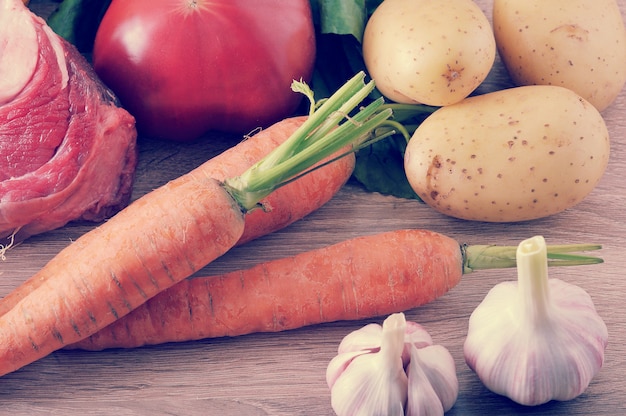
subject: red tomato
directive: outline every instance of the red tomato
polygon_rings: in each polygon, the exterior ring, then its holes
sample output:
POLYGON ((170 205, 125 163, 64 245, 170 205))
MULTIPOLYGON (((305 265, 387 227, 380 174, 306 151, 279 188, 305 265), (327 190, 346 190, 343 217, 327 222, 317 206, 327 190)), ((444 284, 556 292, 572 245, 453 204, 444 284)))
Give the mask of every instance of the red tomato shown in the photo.
POLYGON ((176 140, 192 140, 211 130, 246 133, 258 127, 265 127, 293 113, 302 99, 302 94, 293 92, 290 87, 293 80, 310 80, 315 60, 315 34, 309 0, 113 0, 98 29, 93 49, 93 65, 98 75, 118 96, 124 107, 136 117, 138 131, 145 136, 176 140))

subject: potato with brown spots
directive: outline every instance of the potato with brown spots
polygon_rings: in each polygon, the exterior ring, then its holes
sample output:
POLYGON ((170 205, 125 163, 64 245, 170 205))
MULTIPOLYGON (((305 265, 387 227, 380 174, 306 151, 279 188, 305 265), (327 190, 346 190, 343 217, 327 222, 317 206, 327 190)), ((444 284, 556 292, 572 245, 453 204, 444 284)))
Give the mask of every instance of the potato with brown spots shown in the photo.
POLYGON ((518 85, 556 85, 571 89, 589 101, 601 111, 608 107, 616 98, 626 82, 626 29, 616 0, 549 0, 493 0, 493 26, 498 51, 513 81, 518 85))
POLYGON ((405 155, 405 171, 410 184, 424 202, 443 214, 463 219, 492 222, 512 222, 536 219, 559 213, 582 201, 595 187, 606 169, 610 151, 609 135, 603 118, 594 106, 569 89, 553 86, 523 86, 468 98, 459 103, 438 109, 420 125, 408 143, 405 155))
POLYGON ((374 12, 367 23, 363 38, 363 56, 366 67, 381 93, 390 100, 401 103, 418 103, 436 106, 448 105, 462 100, 477 88, 487 76, 493 65, 496 53, 495 38, 489 21, 480 8, 471 0, 385 0, 374 12))

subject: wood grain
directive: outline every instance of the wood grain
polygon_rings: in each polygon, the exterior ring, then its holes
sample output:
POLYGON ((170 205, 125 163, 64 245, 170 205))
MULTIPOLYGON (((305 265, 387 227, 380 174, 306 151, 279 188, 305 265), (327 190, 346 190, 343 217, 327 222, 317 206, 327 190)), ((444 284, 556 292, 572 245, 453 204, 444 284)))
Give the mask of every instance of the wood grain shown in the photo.
MULTIPOLYGON (((572 209, 549 218, 516 224, 492 224, 468 222, 445 217, 416 202, 364 192, 357 184, 350 183, 328 204, 307 218, 283 230, 234 250, 204 269, 202 273, 214 273, 250 266, 260 261, 292 254, 355 236, 400 228, 419 227, 435 230, 467 243, 517 244, 522 239, 541 234, 551 243, 597 242, 605 246, 600 253, 606 262, 601 265, 550 270, 551 275, 581 286, 589 292, 608 327, 610 336, 604 367, 583 395, 571 402, 555 402, 534 408, 525 408, 487 391, 463 361, 462 350, 469 315, 492 286, 501 281, 515 279, 515 270, 477 272, 465 276, 460 284, 449 293, 431 304, 407 312, 407 317, 424 325, 435 341, 447 347, 456 359, 461 394, 449 415, 626 415, 626 320, 624 310, 626 245, 626 90, 616 102, 603 113, 612 136, 612 152, 608 169, 598 186, 587 199, 572 209)), ((114 350, 99 352, 61 351, 0 379, 0 413, 18 415, 64 414, 69 415, 332 415, 329 392, 324 379, 326 366, 344 335, 370 321, 380 322, 381 318, 364 321, 330 323, 277 334, 261 334, 125 350, 114 350)), ((140 140, 141 153, 134 198, 191 169, 235 142, 233 138, 225 140, 218 135, 209 135, 206 140, 187 145, 140 140)), ((5 295, 43 265, 63 247, 93 226, 88 224, 72 224, 62 229, 32 238, 10 251, 0 265, 0 297, 5 295)), ((511 86, 499 60, 481 92, 511 86)), ((47 2, 33 0, 32 7, 47 10, 54 6, 47 2)), ((489 17, 491 1, 481 0, 478 2, 489 17)), ((626 13, 626 1, 620 0, 622 15, 626 13)))

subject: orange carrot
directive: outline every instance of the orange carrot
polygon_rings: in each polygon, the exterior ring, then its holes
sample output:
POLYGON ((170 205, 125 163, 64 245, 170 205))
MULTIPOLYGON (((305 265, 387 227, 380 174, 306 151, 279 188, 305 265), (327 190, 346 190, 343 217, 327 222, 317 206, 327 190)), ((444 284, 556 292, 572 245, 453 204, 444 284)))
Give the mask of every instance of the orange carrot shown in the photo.
MULTIPOLYGON (((136 308, 157 294, 189 276, 234 246, 243 235, 246 213, 260 206, 260 202, 274 191, 348 145, 360 146, 371 138, 371 134, 391 116, 391 109, 380 110, 383 100, 377 100, 351 115, 353 111, 373 90, 374 82, 364 83, 365 73, 359 73, 318 108, 311 98, 311 114, 303 124, 283 143, 240 175, 220 181, 214 179, 204 165, 143 196, 100 226, 82 236, 59 253, 33 277, 40 285, 28 293, 0 318, 0 375, 14 371, 56 350, 93 334, 136 308)), ((281 122, 264 131, 282 130, 281 122)), ((303 87, 302 83, 294 83, 294 89, 303 87)))
MULTIPOLYGON (((329 164, 321 167, 276 190, 261 202, 267 207, 268 211, 256 210, 246 214, 244 233, 236 245, 240 245, 283 228, 313 212, 325 204, 340 190, 350 177, 354 169, 355 163, 355 156, 353 152, 329 164)), ((254 147, 263 148, 267 152, 285 140, 281 137, 275 137, 272 141, 264 139, 263 143, 257 138, 258 134, 237 145, 235 149, 227 151, 228 155, 224 155, 224 159, 240 152, 246 153, 248 148, 254 147)), ((247 167, 265 155, 259 155, 255 157, 248 156, 247 164, 237 163, 232 171, 225 172, 223 178, 214 176, 218 179, 225 179, 239 174, 243 171, 242 167, 247 167)), ((305 117, 297 117, 283 121, 286 130, 282 133, 289 135, 304 121, 305 117)))
POLYGON ((275 332, 321 323, 343 320, 354 320, 386 315, 418 307, 436 299, 458 284, 463 274, 483 268, 510 267, 515 266, 515 247, 479 246, 465 246, 446 236, 427 230, 400 230, 380 234, 360 237, 316 250, 281 259, 259 264, 247 270, 231 272, 220 276, 199 277, 188 279, 161 293, 126 316, 86 339, 67 347, 71 349, 100 350, 108 348, 129 348, 162 343, 194 340, 213 337, 234 336, 258 332, 275 332))
MULTIPOLYGON (((237 246, 285 227, 309 214, 329 201, 348 180, 354 168, 355 160, 354 154, 349 154, 331 163, 320 168, 278 189, 262 201, 267 210, 255 210, 246 215, 244 232, 237 244, 237 246)), ((202 174, 210 176, 217 180, 224 180, 242 173, 283 142, 301 126, 307 117, 292 117, 284 120, 274 128, 263 131, 250 137, 206 162, 202 168, 202 174)), ((0 316, 12 308, 16 303, 42 283, 42 277, 38 275, 26 281, 9 294, 0 300, 0 316)))
POLYGON ((202 174, 202 168, 167 184, 131 204, 101 226, 85 234, 63 250, 32 278, 41 281, 41 285, 28 294, 0 318, 0 374, 11 372, 64 346, 91 334, 129 312, 153 296, 192 274, 231 248, 242 235, 244 227, 243 213, 223 187, 216 181, 202 174), (175 210, 170 206, 172 197, 186 201, 175 210))

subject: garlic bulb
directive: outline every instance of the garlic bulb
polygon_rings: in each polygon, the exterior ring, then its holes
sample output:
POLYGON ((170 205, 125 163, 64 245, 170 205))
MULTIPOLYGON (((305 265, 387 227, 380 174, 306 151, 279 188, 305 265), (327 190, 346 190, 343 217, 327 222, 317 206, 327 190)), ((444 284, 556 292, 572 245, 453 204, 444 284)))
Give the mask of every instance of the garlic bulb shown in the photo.
POLYGON ((417 323, 407 322, 403 313, 395 313, 386 318, 382 325, 370 324, 347 335, 339 345, 337 356, 332 359, 327 368, 326 377, 327 383, 331 390, 331 405, 338 416, 350 415, 443 415, 444 411, 452 407, 458 395, 458 384, 454 361, 445 347, 433 345, 430 335, 417 323))
POLYGON ((337 415, 377 415, 402 416, 407 394, 408 379, 403 367, 402 354, 404 347, 405 320, 403 315, 391 315, 383 321, 383 326, 372 324, 368 325, 361 330, 356 331, 340 344, 339 353, 329 364, 327 371, 327 382, 331 390, 331 404, 337 415))
POLYGON ((602 366, 608 338, 607 326, 596 311, 590 296, 581 288, 558 279, 549 279, 546 245, 542 236, 536 236, 520 243, 516 252, 518 276, 517 282, 504 282, 494 286, 470 317, 467 337, 464 346, 465 360, 487 388, 494 392, 508 397, 519 404, 531 406, 545 403, 551 400, 569 400, 581 395, 602 366))

